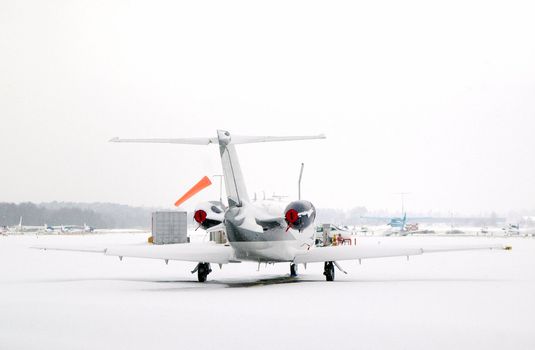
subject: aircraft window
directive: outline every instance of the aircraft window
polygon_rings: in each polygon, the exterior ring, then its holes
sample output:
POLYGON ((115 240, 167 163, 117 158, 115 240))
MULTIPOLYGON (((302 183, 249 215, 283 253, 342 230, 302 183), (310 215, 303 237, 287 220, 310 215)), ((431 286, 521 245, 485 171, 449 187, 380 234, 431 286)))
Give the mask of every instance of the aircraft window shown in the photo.
POLYGON ((219 207, 213 206, 212 205, 211 209, 213 212, 218 213, 218 214, 222 212, 221 209, 217 208, 219 207))

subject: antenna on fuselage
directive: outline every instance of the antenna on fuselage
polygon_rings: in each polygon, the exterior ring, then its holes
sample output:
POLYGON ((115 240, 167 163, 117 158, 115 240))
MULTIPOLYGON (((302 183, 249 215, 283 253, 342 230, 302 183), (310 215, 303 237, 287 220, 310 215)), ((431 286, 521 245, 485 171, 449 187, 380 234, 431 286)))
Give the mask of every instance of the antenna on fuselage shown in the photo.
POLYGON ((304 166, 304 163, 301 163, 300 174, 299 173, 298 188, 298 200, 301 200, 301 183, 304 166))

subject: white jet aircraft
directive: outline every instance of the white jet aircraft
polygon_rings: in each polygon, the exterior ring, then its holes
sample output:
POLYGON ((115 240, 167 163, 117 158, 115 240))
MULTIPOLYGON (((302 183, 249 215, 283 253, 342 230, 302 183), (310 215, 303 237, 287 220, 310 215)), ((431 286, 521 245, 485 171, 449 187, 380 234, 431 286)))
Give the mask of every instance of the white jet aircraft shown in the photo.
POLYGON ((23 218, 21 215, 19 222, 19 224, 15 226, 7 227, 7 232, 10 233, 17 233, 21 234, 26 232, 30 233, 39 232, 49 232, 52 228, 46 224, 45 224, 41 226, 31 226, 23 225, 23 218))
POLYGON ((259 263, 289 263, 291 276, 297 275, 297 264, 324 263, 324 274, 327 281, 333 281, 335 277, 335 267, 344 272, 337 262, 344 260, 358 260, 372 258, 419 255, 423 253, 486 249, 504 249, 502 245, 491 245, 426 248, 422 247, 393 246, 344 246, 314 247, 316 209, 310 201, 299 200, 289 203, 283 212, 274 213, 266 208, 255 206, 248 196, 236 151, 235 145, 250 143, 299 140, 324 139, 325 135, 309 136, 263 137, 231 135, 228 131, 218 130, 215 138, 146 139, 125 139, 113 138, 110 142, 131 142, 206 145, 215 144, 219 147, 228 201, 228 207, 218 202, 204 202, 197 206, 193 218, 204 228, 210 230, 225 230, 230 245, 222 245, 202 243, 109 247, 100 249, 35 247, 43 249, 68 250, 91 252, 101 252, 108 256, 147 258, 167 260, 189 261, 198 263, 192 273, 197 272, 198 281, 204 282, 211 271, 211 263, 220 265, 247 261, 259 263))

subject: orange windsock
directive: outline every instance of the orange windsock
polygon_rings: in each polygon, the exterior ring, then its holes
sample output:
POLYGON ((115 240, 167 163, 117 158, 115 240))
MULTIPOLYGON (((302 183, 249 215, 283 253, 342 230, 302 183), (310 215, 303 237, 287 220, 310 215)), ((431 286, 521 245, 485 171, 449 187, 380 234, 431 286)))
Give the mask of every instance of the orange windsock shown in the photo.
POLYGON ((205 188, 211 185, 212 184, 210 180, 207 176, 205 176, 198 182, 179 199, 175 202, 175 206, 179 206, 187 200, 205 188))

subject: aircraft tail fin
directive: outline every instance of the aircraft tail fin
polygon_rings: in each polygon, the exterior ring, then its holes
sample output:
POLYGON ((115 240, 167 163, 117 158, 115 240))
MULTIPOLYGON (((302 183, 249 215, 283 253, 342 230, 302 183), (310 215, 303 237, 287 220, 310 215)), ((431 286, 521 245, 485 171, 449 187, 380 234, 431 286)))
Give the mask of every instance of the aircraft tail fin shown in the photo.
POLYGON ((300 140, 323 139, 327 137, 323 134, 308 136, 249 136, 231 135, 228 131, 222 130, 217 130, 217 137, 211 138, 161 138, 139 139, 130 139, 112 138, 109 142, 140 143, 154 143, 177 144, 204 145, 215 144, 219 144, 225 182, 225 186, 230 206, 239 205, 244 201, 249 201, 243 177, 234 145, 239 144, 288 141, 300 140))

